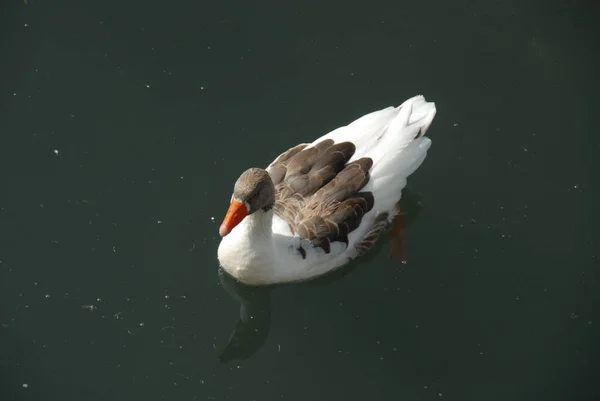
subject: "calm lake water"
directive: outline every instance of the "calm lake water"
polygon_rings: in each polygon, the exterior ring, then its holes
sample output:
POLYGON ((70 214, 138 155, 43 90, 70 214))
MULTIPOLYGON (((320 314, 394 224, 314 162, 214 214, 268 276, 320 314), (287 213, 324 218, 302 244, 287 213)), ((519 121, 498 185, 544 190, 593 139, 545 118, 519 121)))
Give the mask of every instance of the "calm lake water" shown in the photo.
POLYGON ((592 1, 381 1, 359 2, 140 1, 10 0, 0 16, 1 51, 0 76, 0 393, 1 401, 308 400, 598 400, 600 241, 597 225, 599 218, 598 54, 598 5, 592 1), (385 241, 364 259, 339 274, 307 284, 255 289, 239 285, 219 273, 217 261, 218 227, 228 205, 234 180, 249 166, 265 166, 288 147, 311 140, 370 111, 397 104, 418 93, 437 103, 438 115, 428 132, 434 143, 425 163, 409 180, 408 264, 392 261, 385 241))

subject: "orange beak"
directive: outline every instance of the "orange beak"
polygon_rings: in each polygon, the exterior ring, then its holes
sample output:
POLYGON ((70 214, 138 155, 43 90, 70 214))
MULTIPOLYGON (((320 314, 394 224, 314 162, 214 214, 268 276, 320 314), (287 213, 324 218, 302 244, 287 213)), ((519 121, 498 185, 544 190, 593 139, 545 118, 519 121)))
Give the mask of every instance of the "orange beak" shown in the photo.
POLYGON ((245 203, 232 200, 228 210, 224 219, 219 229, 219 234, 223 237, 230 233, 232 229, 236 226, 248 215, 248 211, 246 207, 245 203))

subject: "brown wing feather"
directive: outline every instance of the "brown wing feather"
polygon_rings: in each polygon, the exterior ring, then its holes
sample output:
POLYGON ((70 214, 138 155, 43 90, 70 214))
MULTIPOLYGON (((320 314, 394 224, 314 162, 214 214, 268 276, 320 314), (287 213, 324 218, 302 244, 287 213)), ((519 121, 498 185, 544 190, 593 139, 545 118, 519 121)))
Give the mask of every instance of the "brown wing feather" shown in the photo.
POLYGON ((322 247, 328 253, 330 249, 330 243, 336 241, 348 242, 347 236, 360 225, 364 215, 373 208, 374 200, 371 192, 359 192, 369 180, 368 171, 372 165, 371 159, 364 158, 348 164, 334 179, 324 186, 310 198, 296 216, 295 225, 299 236, 309 240, 316 246, 322 247))
POLYGON ((388 225, 388 213, 384 212, 376 216, 375 222, 373 226, 369 231, 355 246, 359 252, 357 256, 361 256, 371 249, 384 230, 388 225))
POLYGON ((267 169, 275 186, 282 181, 286 174, 287 170, 287 166, 289 162, 293 157, 304 149, 308 144, 300 144, 283 153, 276 158, 267 169))
MULTIPOLYGON (((305 144, 292 148, 281 155, 272 163, 268 170, 276 186, 276 200, 274 210, 277 215, 288 223, 292 232, 322 248, 329 254, 331 242, 340 241, 348 242, 348 235, 359 226, 364 215, 372 209, 374 202, 373 195, 369 192, 359 192, 369 181, 369 172, 373 163, 370 158, 363 158, 347 163, 355 151, 355 146, 350 141, 336 144, 328 138, 307 149, 305 144)), ((306 252, 300 252, 304 258, 306 252)))
POLYGON ((276 199, 282 200, 296 194, 306 197, 312 195, 335 177, 338 172, 341 171, 356 149, 353 144, 348 142, 336 144, 331 140, 323 140, 314 147, 303 150, 295 155, 289 162, 286 167, 286 174, 282 181, 276 185, 276 199))
POLYGON ((328 139, 318 143, 313 147, 306 149, 307 144, 302 144, 292 148, 280 155, 267 169, 276 187, 276 201, 274 209, 276 214, 288 222, 292 231, 296 233, 295 221, 296 217, 312 194, 334 178, 337 173, 343 169, 345 164, 355 151, 354 145, 348 142, 335 145, 333 140, 328 139))

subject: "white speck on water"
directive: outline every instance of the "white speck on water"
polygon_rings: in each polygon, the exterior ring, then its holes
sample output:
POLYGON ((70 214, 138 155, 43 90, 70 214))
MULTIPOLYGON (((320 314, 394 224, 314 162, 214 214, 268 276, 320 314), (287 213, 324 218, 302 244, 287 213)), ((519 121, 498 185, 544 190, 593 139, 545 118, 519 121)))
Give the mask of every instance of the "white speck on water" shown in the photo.
POLYGON ((200 86, 200 89, 203 90, 206 88, 204 86, 200 86))
POLYGON ((142 321, 139 325, 140 327, 144 327, 144 323, 142 321))
POLYGON ((278 352, 281 352, 281 346, 282 345, 278 344, 278 352))
POLYGON ((101 298, 97 298, 97 302, 101 302, 101 298))
POLYGON ((54 149, 53 153, 56 155, 60 154, 59 153, 59 150, 58 149, 54 149))
POLYGON ((46 294, 45 297, 46 298, 50 298, 50 294, 46 294))
POLYGON ((13 92, 13 96, 16 96, 18 94, 14 93, 13 92))
POLYGON ((158 220, 157 223, 158 224, 162 224, 162 220, 158 220))
POLYGON ((112 248, 113 253, 117 252, 116 251, 116 247, 114 245, 112 248))
POLYGON ((150 84, 149 86, 147 83, 146 88, 150 88, 150 84))
POLYGON ((215 218, 213 217, 210 218, 213 223, 215 222, 215 218))
POLYGON ((27 383, 23 383, 22 386, 24 388, 28 388, 28 384, 27 383))
POLYGON ((28 27, 28 24, 26 23, 25 22, 24 27, 28 27))
POLYGON ((578 189, 578 185, 574 185, 573 187, 574 189, 578 189))

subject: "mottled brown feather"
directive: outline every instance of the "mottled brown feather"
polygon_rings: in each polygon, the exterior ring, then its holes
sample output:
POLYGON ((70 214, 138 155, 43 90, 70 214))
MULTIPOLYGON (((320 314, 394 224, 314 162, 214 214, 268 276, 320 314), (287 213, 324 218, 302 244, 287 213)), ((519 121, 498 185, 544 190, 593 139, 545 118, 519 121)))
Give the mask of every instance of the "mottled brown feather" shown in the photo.
POLYGON ((282 181, 286 174, 287 170, 287 165, 291 159, 298 153, 302 151, 308 144, 299 144, 278 156, 269 169, 269 173, 275 186, 282 181))
POLYGON ((378 215, 377 216, 374 224, 367 234, 357 243, 356 243, 355 247, 359 252, 357 256, 358 257, 363 255, 372 248, 384 230, 388 225, 388 213, 385 212, 378 215))
MULTIPOLYGON (((373 164, 371 158, 363 158, 347 163, 355 151, 355 146, 350 141, 336 144, 328 138, 307 149, 305 145, 300 145, 287 151, 276 159, 269 168, 269 172, 276 186, 276 199, 274 210, 277 215, 288 223, 292 232, 304 239, 310 240, 313 245, 322 248, 326 253, 330 252, 331 242, 340 241, 348 243, 348 235, 359 226, 364 215, 372 209, 374 202, 373 195, 369 192, 359 192, 369 181, 369 171, 373 164)), ((299 250, 303 258, 306 255, 299 250)))

